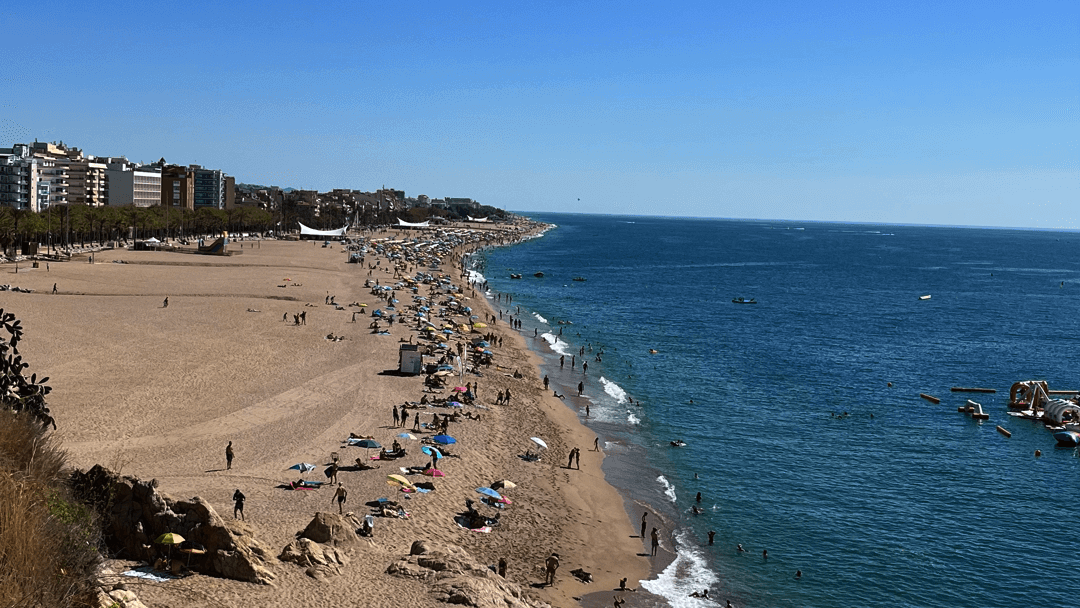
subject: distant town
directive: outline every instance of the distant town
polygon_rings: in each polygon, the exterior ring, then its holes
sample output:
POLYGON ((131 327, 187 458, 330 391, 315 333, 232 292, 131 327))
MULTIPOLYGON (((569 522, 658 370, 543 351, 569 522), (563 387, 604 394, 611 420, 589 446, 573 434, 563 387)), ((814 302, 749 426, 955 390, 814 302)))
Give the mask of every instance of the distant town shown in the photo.
POLYGON ((0 149, 0 245, 7 247, 39 235, 51 242, 129 238, 128 231, 171 237, 220 231, 293 231, 299 222, 316 229, 340 228, 345 225, 369 225, 429 221, 434 224, 476 217, 501 218, 505 213, 468 198, 419 196, 407 197, 405 191, 384 187, 371 192, 352 189, 334 189, 326 192, 240 183, 220 169, 169 163, 163 158, 153 163, 135 163, 124 157, 97 157, 62 143, 33 142, 0 149))

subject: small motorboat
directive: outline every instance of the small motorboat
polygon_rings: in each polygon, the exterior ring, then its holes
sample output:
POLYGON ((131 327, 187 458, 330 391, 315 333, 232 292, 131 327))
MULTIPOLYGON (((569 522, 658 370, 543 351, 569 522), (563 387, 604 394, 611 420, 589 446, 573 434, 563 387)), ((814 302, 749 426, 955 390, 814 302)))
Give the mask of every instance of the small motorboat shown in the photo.
POLYGON ((511 274, 510 277, 512 279, 521 279, 523 275, 519 274, 511 274))
POLYGON ((749 298, 749 299, 741 297, 731 299, 733 303, 742 304, 757 304, 756 300, 753 298, 749 298))
POLYGON ((537 278, 542 278, 544 277, 544 273, 542 272, 535 272, 533 276, 537 278))
POLYGON ((683 447, 687 445, 685 441, 684 441, 680 439, 678 440, 674 440, 670 441, 670 445, 673 447, 683 447))
POLYGON ((1068 430, 1063 430, 1054 433, 1053 435, 1059 446, 1073 447, 1080 445, 1080 432, 1068 430))
POLYGON ((918 298, 920 300, 927 300, 931 299, 931 295, 929 294, 925 295, 923 295, 918 298))
POLYGON ((579 282, 585 282, 586 280, 586 278, 582 277, 575 277, 571 280, 579 282))

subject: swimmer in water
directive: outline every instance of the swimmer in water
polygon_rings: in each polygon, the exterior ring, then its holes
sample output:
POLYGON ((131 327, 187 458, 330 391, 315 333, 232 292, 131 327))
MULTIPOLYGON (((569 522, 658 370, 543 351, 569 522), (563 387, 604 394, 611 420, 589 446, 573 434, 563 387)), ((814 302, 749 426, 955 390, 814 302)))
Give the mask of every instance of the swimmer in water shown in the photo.
POLYGON ((737 547, 737 551, 740 552, 745 552, 745 550, 741 544, 738 544, 737 547))

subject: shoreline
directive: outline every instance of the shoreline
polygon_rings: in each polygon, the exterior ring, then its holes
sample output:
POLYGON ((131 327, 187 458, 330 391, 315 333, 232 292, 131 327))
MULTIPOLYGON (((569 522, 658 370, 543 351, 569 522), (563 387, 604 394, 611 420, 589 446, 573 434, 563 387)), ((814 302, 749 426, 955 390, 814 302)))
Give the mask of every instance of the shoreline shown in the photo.
MULTIPOLYGON (((602 450, 603 457, 601 465, 604 483, 613 488, 621 501, 627 522, 630 526, 632 538, 639 544, 642 551, 636 555, 646 562, 645 575, 629 576, 626 590, 620 590, 615 586, 606 591, 592 591, 576 599, 585 608, 598 608, 611 605, 612 596, 622 596, 626 601, 625 606, 646 606, 658 608, 669 606, 668 598, 649 592, 639 584, 646 580, 654 580, 678 558, 674 539, 675 522, 662 514, 664 510, 633 496, 630 488, 617 485, 611 480, 612 468, 627 465, 619 462, 614 455, 602 450), (659 517, 665 529, 659 552, 655 559, 648 558, 648 541, 639 537, 635 515, 643 510, 649 511, 652 523, 659 517)), ((598 438, 602 446, 615 438, 586 424, 591 419, 581 416, 589 397, 577 395, 575 386, 563 379, 557 369, 550 369, 550 391, 560 389, 564 399, 559 399, 547 393, 545 399, 570 414, 575 422, 591 436, 598 438)), ((540 378, 545 375, 545 369, 550 363, 544 359, 544 353, 558 355, 549 342, 541 337, 526 335, 528 328, 513 331, 521 340, 530 354, 540 378)), ((485 301, 497 317, 500 312, 511 314, 512 309, 502 308, 502 303, 496 301, 495 294, 502 293, 490 288, 485 291, 485 301)), ((535 319, 536 312, 528 309, 528 315, 523 313, 520 318, 530 317, 530 325, 535 319)), ((540 322, 539 326, 546 326, 547 322, 540 322)))
MULTIPOLYGON (((203 496, 225 518, 231 511, 230 494, 238 485, 249 495, 248 516, 258 535, 275 553, 319 510, 330 511, 329 502, 271 488, 292 476, 283 471, 291 461, 323 462, 349 431, 374 434, 386 442, 390 405, 418 399, 420 382, 382 373, 397 362, 397 346, 414 332, 394 327, 390 338, 361 333, 363 325, 322 304, 323 295, 332 291, 343 302, 372 300, 363 286, 366 268, 345 263, 341 251, 293 242, 265 241, 239 258, 208 258, 205 266, 172 265, 176 254, 119 250, 96 252, 97 264, 57 263, 50 269, 23 269, 10 281, 35 293, 2 295, 3 306, 23 317, 28 334, 23 349, 32 366, 54 379, 51 403, 74 467, 85 468, 97 463, 157 482, 172 497, 203 496), (237 467, 225 472, 219 463, 226 439, 237 442, 237 467), (309 310, 310 329, 282 322, 281 311, 309 310), (348 338, 332 344, 323 337, 329 329, 348 338), (160 304, 166 294, 172 299, 167 309, 160 304)), ((487 423, 454 423, 463 459, 452 463, 442 484, 450 497, 415 497, 410 506, 415 521, 378 520, 376 538, 362 549, 368 555, 330 583, 314 582, 293 566, 278 563, 273 569, 281 581, 276 597, 248 584, 202 576, 140 589, 140 598, 154 606, 210 605, 285 606, 319 597, 314 605, 341 605, 359 588, 376 598, 394 588, 394 603, 371 600, 371 605, 396 605, 403 597, 417 606, 438 605, 423 586, 384 574, 387 562, 408 553, 409 542, 424 538, 459 544, 478 559, 493 563, 498 555, 510 556, 509 578, 529 595, 559 606, 577 602, 593 588, 617 588, 618 578, 645 576, 648 560, 638 558, 632 525, 620 495, 602 474, 602 454, 587 452, 593 436, 571 409, 540 391, 539 359, 520 334, 503 322, 491 328, 507 341, 496 361, 521 368, 523 380, 485 370, 478 391, 487 423), (471 488, 503 477, 520 482, 501 528, 488 535, 467 535, 445 526, 471 488), (550 440, 552 462, 537 467, 512 456, 536 428, 550 440), (564 556, 554 588, 536 587, 549 546, 564 556), (569 445, 583 446, 581 474, 558 466, 569 445), (494 392, 500 387, 514 386, 515 407, 492 406, 494 392), (578 566, 594 574, 593 585, 579 584, 568 572, 578 566)), ((363 500, 389 493, 380 475, 342 474, 357 502, 348 505, 363 514, 363 500)), ((442 259, 446 268, 456 267, 464 251, 455 251, 442 259)), ((370 275, 393 282, 394 270, 385 266, 370 275)), ((395 231, 365 235, 372 239, 399 233, 395 231)))

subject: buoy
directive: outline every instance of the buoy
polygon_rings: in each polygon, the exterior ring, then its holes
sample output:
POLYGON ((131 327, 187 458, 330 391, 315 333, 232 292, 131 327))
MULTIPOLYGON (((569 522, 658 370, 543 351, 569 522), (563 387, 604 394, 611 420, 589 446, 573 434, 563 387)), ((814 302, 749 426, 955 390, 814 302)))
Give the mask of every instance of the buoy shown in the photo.
POLYGON ((1000 425, 996 427, 996 428, 998 432, 1007 437, 1011 437, 1011 432, 1005 429, 1001 426, 1000 425))
POLYGON ((893 383, 892 382, 888 382, 887 385, 888 387, 892 387, 893 385, 893 383))
POLYGON ((1034 454, 1036 458, 1037 457, 1041 457, 1042 453, 1041 454, 1041 450, 1036 449, 1034 454))
POLYGON ((920 397, 935 404, 939 404, 941 400, 938 398, 924 393, 920 393, 920 397))

